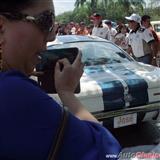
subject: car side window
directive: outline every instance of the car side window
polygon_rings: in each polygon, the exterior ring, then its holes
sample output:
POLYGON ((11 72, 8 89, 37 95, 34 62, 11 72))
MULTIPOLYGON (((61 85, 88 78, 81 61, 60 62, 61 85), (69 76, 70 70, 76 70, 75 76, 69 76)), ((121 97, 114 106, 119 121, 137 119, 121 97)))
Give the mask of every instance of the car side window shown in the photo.
POLYGON ((154 26, 154 30, 157 32, 160 32, 160 24, 155 24, 154 26))

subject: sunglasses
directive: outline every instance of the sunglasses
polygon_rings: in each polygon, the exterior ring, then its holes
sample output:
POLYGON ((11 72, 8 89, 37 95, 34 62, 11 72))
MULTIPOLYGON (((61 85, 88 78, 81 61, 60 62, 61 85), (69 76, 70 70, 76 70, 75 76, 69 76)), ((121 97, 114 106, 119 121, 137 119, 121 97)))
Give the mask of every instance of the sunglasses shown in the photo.
POLYGON ((55 19, 54 12, 50 10, 46 10, 48 11, 45 11, 37 15, 33 16, 27 15, 29 14, 18 13, 14 13, 4 12, 0 13, 0 15, 2 15, 6 17, 7 19, 12 20, 22 21, 29 22, 34 24, 43 32, 48 33, 52 32, 52 31, 54 27, 54 21, 55 19))

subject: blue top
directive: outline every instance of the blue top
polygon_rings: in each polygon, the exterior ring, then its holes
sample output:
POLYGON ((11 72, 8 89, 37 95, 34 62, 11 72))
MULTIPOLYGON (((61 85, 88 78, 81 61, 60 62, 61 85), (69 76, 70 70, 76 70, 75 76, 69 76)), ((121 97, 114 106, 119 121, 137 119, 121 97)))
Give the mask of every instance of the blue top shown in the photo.
MULTIPOLYGON (((23 74, 17 71, 9 71, 7 72, 1 72, 0 75, 0 141, 0 159, 31 160, 46 160, 48 156, 49 152, 51 146, 58 127, 60 123, 61 113, 61 107, 55 101, 39 88, 38 84, 33 80, 31 80, 23 74)), ((109 131, 104 128, 100 125, 96 123, 85 121, 80 120, 71 114, 69 114, 69 118, 66 130, 62 147, 60 151, 59 158, 58 160, 107 160, 106 157, 111 154, 118 154, 121 148, 119 144, 110 133, 109 131)), ((107 158, 110 160, 113 158, 107 158)))

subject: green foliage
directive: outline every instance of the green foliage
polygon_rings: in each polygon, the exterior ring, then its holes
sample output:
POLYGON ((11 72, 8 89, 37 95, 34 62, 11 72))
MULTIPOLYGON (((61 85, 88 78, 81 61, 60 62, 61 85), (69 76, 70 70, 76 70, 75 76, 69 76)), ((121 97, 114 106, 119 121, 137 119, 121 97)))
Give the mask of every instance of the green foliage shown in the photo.
POLYGON ((56 17, 56 20, 61 23, 66 23, 71 21, 78 22, 84 21, 87 24, 91 23, 89 18, 92 13, 96 12, 100 13, 103 17, 103 19, 110 19, 114 21, 121 21, 125 22, 124 16, 128 16, 133 13, 138 13, 141 15, 145 14, 149 14, 152 18, 154 20, 160 20, 160 11, 159 13, 160 8, 160 4, 159 0, 148 0, 148 2, 147 4, 145 0, 76 0, 74 12, 66 12, 56 17))
POLYGON ((72 19, 73 12, 69 11, 70 12, 64 12, 64 13, 57 16, 56 17, 56 21, 58 21, 60 23, 67 23, 73 20, 72 19))
POLYGON ((79 8, 77 8, 74 10, 72 15, 74 19, 74 21, 79 22, 84 21, 82 22, 88 23, 89 15, 88 13, 90 12, 90 8, 87 4, 86 6, 83 6, 79 8))
POLYGON ((73 12, 66 12, 60 15, 56 16, 56 21, 60 22, 61 23, 67 23, 72 21, 77 22, 78 22, 78 23, 82 21, 86 23, 90 22, 89 21, 89 17, 90 13, 89 15, 90 12, 91 14, 90 7, 87 3, 87 5, 80 7, 74 9, 73 12))

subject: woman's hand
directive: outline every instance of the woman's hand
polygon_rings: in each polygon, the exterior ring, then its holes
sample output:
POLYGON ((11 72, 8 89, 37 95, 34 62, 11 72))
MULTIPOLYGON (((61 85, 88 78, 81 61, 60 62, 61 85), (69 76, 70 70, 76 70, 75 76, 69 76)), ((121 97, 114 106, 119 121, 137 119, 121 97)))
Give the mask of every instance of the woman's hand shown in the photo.
POLYGON ((75 60, 73 64, 70 64, 68 60, 67 59, 63 59, 59 60, 56 64, 55 71, 55 84, 56 90, 64 106, 68 107, 69 111, 77 117, 82 120, 86 120, 95 122, 99 123, 97 119, 88 111, 86 109, 76 96, 75 97, 74 92, 78 84, 83 73, 84 64, 81 61, 81 57, 82 57, 81 53, 79 53, 75 60), (61 71, 61 65, 63 65, 63 69, 61 71))
POLYGON ((74 93, 75 90, 83 73, 84 64, 81 61, 82 54, 80 52, 73 63, 74 64, 70 64, 70 62, 65 58, 60 60, 56 63, 55 72, 55 84, 56 90, 58 94, 70 93, 74 93), (61 66, 63 66, 63 68, 61 71, 61 66))

